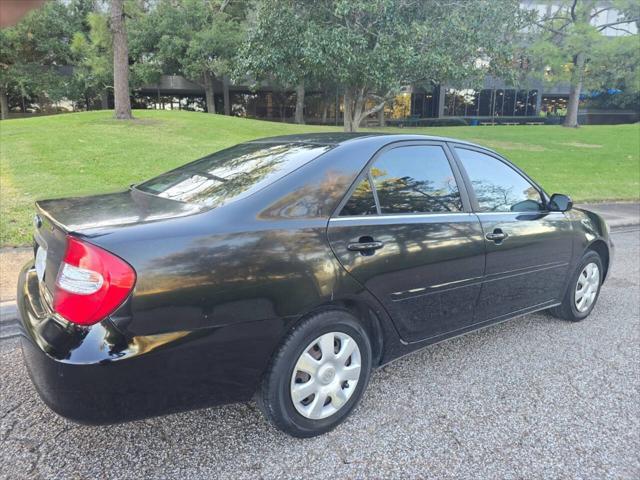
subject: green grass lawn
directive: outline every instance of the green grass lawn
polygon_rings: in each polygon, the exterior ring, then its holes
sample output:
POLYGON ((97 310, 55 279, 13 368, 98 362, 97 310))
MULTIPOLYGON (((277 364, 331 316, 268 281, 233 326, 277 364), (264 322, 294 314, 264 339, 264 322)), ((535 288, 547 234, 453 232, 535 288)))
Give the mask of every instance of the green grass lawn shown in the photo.
MULTIPOLYGON (((114 191, 221 148, 254 138, 313 131, 331 131, 337 128, 303 126, 177 111, 135 111, 136 121, 126 122, 112 120, 112 112, 102 111, 4 121, 0 122, 0 243, 4 246, 30 243, 33 201, 37 199, 78 195, 114 191)), ((449 136, 469 140, 495 149, 516 163, 536 179, 550 192, 562 192, 572 195, 576 201, 631 200, 640 198, 640 124, 615 126, 588 126, 577 129, 565 129, 558 126, 516 126, 383 129, 387 131, 449 136)))

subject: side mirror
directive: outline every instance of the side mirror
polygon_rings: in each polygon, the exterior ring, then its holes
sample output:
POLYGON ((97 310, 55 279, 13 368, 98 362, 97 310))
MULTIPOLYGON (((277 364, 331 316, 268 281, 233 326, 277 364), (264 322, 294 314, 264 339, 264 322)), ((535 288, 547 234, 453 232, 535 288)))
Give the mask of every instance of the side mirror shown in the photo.
POLYGON ((551 196, 548 207, 550 211, 565 212, 569 210, 573 207, 573 203, 570 197, 566 195, 562 194, 558 194, 556 193, 551 196))

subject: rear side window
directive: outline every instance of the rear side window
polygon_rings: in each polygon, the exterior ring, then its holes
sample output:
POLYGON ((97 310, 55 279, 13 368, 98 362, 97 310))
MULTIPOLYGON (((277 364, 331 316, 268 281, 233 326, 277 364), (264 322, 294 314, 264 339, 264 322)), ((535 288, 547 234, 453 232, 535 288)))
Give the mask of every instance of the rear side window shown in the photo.
POLYGON ((342 209, 340 215, 343 216, 350 216, 373 215, 377 214, 377 210, 372 188, 368 178, 364 178, 358 185, 347 202, 342 209))
POLYGON ((409 146, 395 148, 384 153, 374 163, 370 171, 378 197, 382 214, 458 212, 462 210, 460 195, 451 167, 442 146, 409 146))
POLYGON ((227 203, 232 200, 247 196, 291 172, 329 150, 330 146, 303 144, 281 144, 249 143, 239 145, 213 154, 161 175, 136 186, 138 190, 158 196, 183 202, 197 204, 213 208, 227 203))
POLYGON ((462 148, 456 148, 456 152, 470 180, 478 203, 479 211, 484 212, 516 212, 539 211, 544 209, 542 200, 539 192, 531 183, 515 170, 503 162, 491 156, 475 151, 462 148))

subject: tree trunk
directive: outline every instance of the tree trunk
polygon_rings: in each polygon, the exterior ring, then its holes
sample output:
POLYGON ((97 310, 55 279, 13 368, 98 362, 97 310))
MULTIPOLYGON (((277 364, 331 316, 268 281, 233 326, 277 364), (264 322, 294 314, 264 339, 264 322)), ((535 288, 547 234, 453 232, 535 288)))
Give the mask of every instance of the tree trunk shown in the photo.
POLYGON ((4 120, 8 118, 9 109, 8 102, 8 97, 5 88, 1 87, 0 88, 0 119, 4 120))
POLYGON ((490 113, 491 113, 491 119, 492 125, 495 125, 495 107, 496 95, 496 91, 495 86, 492 90, 490 113))
POLYGON ((576 55, 574 62, 574 69, 571 80, 569 99, 567 107, 567 113, 563 125, 565 127, 569 127, 574 128, 578 127, 578 111, 581 91, 582 89, 585 60, 583 52, 576 55))
POLYGON ((344 119, 343 123, 345 132, 356 132, 360 126, 363 119, 370 114, 376 113, 384 106, 384 102, 378 105, 369 111, 365 111, 366 102, 365 101, 365 88, 359 88, 349 87, 345 89, 344 100, 344 119))
POLYGON ((328 114, 329 106, 329 101, 328 96, 325 92, 322 97, 322 107, 321 122, 323 125, 327 123, 328 114))
POLYGON ((383 105, 378 112, 378 116, 379 126, 381 127, 385 127, 386 123, 385 122, 384 109, 384 105, 383 105))
POLYGON ((231 114, 230 94, 229 91, 229 79, 227 75, 223 76, 223 87, 224 109, 224 114, 228 116, 232 115, 231 114))
POLYGON ((356 132, 360 125, 363 116, 364 100, 362 90, 351 87, 345 88, 344 101, 344 118, 343 123, 345 132, 356 132))
POLYGON ((353 98, 353 91, 349 88, 345 88, 344 97, 344 109, 343 124, 345 132, 353 132, 352 120, 353 98))
POLYGON ((116 119, 132 119, 129 86, 129 75, 128 48, 127 37, 123 7, 123 0, 112 0, 111 5, 111 28, 113 39, 114 71, 114 95, 115 111, 114 115, 116 119))
POLYGON ((207 113, 214 114, 216 113, 215 105, 214 92, 214 83, 213 75, 209 72, 205 72, 203 76, 204 80, 205 95, 206 101, 207 113))
POLYGON ((304 124, 304 107, 305 87, 304 82, 300 82, 296 87, 296 99, 295 118, 294 120, 296 124, 304 124))
POLYGON ((273 115, 273 93, 267 91, 266 96, 266 105, 267 103, 266 110, 266 115, 267 119, 272 119, 273 115))
POLYGON ((365 104, 364 93, 364 89, 359 89, 355 96, 355 101, 354 106, 352 110, 352 131, 357 132, 364 117, 364 110, 365 104))

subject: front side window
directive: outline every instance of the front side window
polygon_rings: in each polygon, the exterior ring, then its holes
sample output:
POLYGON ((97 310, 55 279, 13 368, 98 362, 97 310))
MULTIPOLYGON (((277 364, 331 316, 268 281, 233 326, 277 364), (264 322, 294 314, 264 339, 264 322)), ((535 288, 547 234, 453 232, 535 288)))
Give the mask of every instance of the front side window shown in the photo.
POLYGON ((407 146, 395 148, 384 153, 375 161, 370 171, 378 197, 382 214, 427 213, 458 212, 462 210, 460 194, 449 162, 442 147, 438 146, 407 146))
POLYGON ((291 144, 246 143, 218 152, 161 175, 136 186, 136 189, 162 197, 188 203, 193 203, 213 208, 250 194, 284 176, 329 150, 330 146, 303 144, 291 144))
POLYGON ((503 162, 491 156, 472 150, 456 147, 457 154, 470 180, 478 203, 479 211, 484 212, 523 212, 544 210, 543 203, 539 192, 534 186, 515 170, 503 162))

